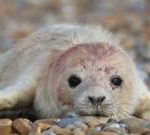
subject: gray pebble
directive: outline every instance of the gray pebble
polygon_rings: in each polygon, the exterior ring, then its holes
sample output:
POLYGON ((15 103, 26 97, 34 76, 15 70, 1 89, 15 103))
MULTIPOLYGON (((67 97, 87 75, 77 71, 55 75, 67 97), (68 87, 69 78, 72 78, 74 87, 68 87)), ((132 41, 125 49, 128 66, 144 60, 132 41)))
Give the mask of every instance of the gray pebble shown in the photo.
POLYGON ((133 133, 137 133, 144 134, 146 132, 150 132, 150 121, 145 120, 137 118, 130 118, 128 119, 122 120, 121 119, 120 124, 123 123, 121 124, 126 124, 128 127, 128 132, 133 133))
POLYGON ((77 121, 79 120, 76 118, 64 118, 60 120, 57 124, 59 126, 63 128, 71 124, 72 125, 77 121))
POLYGON ((42 132, 42 135, 57 135, 55 133, 49 130, 45 130, 47 131, 42 132))
POLYGON ((81 128, 85 130, 89 127, 84 123, 82 122, 84 121, 78 120, 80 121, 75 121, 74 125, 78 128, 81 128))
POLYGON ((97 127, 93 130, 97 131, 101 131, 102 128, 101 127, 97 127))
POLYGON ((114 132, 119 134, 126 133, 126 132, 125 128, 120 126, 120 124, 116 123, 107 123, 103 128, 104 131, 109 131, 114 132))

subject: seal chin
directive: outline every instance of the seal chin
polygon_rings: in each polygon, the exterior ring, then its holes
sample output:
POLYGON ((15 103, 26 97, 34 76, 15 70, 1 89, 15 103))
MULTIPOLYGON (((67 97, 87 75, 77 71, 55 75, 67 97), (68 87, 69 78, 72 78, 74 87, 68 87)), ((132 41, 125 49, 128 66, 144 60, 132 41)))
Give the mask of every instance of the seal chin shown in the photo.
POLYGON ((94 116, 97 116, 110 117, 114 115, 113 109, 112 111, 110 108, 101 108, 103 107, 96 109, 98 108, 92 107, 85 107, 83 108, 76 108, 78 114, 84 116, 90 116, 88 115, 92 116, 90 115, 94 116))
POLYGON ((101 112, 90 113, 80 112, 78 113, 82 116, 96 116, 101 117, 99 116, 105 117, 109 117, 113 115, 109 115, 105 113, 101 112))

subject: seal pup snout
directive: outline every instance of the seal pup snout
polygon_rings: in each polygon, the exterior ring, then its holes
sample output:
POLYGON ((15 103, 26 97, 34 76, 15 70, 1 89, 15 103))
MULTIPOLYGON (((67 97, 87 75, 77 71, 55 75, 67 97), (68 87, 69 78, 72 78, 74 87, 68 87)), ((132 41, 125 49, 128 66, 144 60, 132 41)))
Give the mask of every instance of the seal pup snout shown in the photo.
POLYGON ((107 97, 103 96, 96 97, 92 96, 88 96, 89 101, 93 104, 91 105, 98 105, 102 103, 105 99, 107 97))

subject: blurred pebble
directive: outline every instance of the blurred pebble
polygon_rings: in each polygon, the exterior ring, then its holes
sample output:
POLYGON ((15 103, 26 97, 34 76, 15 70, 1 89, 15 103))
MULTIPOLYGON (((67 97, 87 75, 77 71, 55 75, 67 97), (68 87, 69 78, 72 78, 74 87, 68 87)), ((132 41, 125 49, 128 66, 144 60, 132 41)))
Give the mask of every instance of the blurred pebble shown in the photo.
POLYGON ((85 134, 80 128, 76 128, 73 132, 73 135, 85 135, 85 134))
POLYGON ((57 124, 58 126, 62 127, 66 127, 68 125, 73 124, 79 119, 75 118, 64 118, 60 120, 57 124))
POLYGON ((82 122, 84 121, 79 120, 81 121, 77 121, 73 124, 78 128, 83 128, 81 129, 85 130, 89 127, 84 123, 82 122))
MULTIPOLYGON (((106 131, 102 131, 101 133, 100 131, 98 135, 119 135, 117 133, 106 131)), ((126 134, 121 134, 124 135, 126 134)))
POLYGON ((42 135, 56 135, 56 134, 49 130, 45 130, 47 131, 42 132, 42 135))
POLYGON ((32 128, 30 132, 29 131, 29 135, 35 135, 33 134, 37 135, 40 135, 42 131, 43 131, 50 128, 52 126, 49 124, 45 123, 35 122, 32 126, 32 128))
POLYGON ((119 123, 123 123, 129 126, 130 127, 134 126, 135 127, 148 128, 150 129, 150 121, 137 118, 128 118, 130 119, 125 119, 120 121, 119 123))
POLYGON ((56 118, 52 118, 50 119, 40 119, 35 121, 34 123, 38 123, 51 124, 49 125, 56 123, 57 123, 62 119, 56 118))
POLYGON ((12 131, 12 121, 9 119, 1 119, 0 122, 0 134, 5 135, 9 135, 12 131))
POLYGON ((58 127, 60 126, 54 125, 52 126, 51 126, 50 130, 54 131, 52 132, 58 131, 56 132, 60 133, 62 132, 62 128, 58 127))
POLYGON ((31 129, 31 124, 32 124, 29 120, 20 118, 18 120, 17 118, 14 122, 13 120, 13 127, 16 131, 22 135, 27 135, 31 129))
POLYGON ((92 116, 87 116, 89 117, 84 117, 83 119, 84 123, 85 123, 90 127, 92 128, 98 126, 100 124, 104 123, 104 121, 107 122, 108 118, 105 118, 101 117, 103 118, 99 118, 92 116))
POLYGON ((115 123, 106 123, 104 127, 102 129, 105 131, 109 131, 114 132, 120 134, 125 134, 126 132, 126 131, 123 126, 123 128, 119 125, 121 124, 115 123))
POLYGON ((128 132, 132 133, 136 133, 143 134, 150 131, 150 121, 144 120, 137 118, 131 118, 129 119, 121 120, 120 123, 123 123, 127 125, 128 127, 129 132, 128 130, 128 132))
POLYGON ((52 131, 57 134, 64 135, 70 135, 71 133, 70 129, 62 128, 61 128, 58 126, 57 125, 53 125, 50 129, 52 131))

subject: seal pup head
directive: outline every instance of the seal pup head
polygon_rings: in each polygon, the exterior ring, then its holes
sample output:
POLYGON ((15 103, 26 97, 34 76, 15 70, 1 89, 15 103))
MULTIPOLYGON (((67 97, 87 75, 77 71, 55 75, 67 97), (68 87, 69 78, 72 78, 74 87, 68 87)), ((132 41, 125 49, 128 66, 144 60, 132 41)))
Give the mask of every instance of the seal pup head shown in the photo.
POLYGON ((82 115, 99 115, 113 117, 117 118, 120 117, 124 117, 132 113, 137 100, 135 92, 137 87, 135 82, 136 78, 136 75, 133 63, 123 50, 115 46, 104 43, 88 43, 84 44, 80 44, 68 49, 63 52, 54 60, 49 68, 49 79, 47 83, 50 87, 46 89, 46 95, 49 97, 46 99, 53 99, 49 102, 53 102, 55 109, 47 104, 47 108, 50 107, 51 109, 47 113, 51 114, 52 110, 58 110, 53 114, 60 114, 64 111, 74 111, 82 115))

